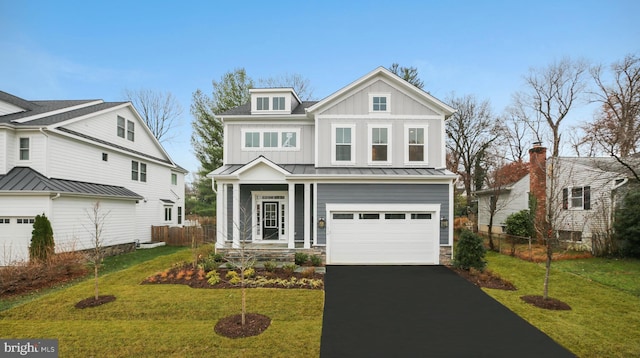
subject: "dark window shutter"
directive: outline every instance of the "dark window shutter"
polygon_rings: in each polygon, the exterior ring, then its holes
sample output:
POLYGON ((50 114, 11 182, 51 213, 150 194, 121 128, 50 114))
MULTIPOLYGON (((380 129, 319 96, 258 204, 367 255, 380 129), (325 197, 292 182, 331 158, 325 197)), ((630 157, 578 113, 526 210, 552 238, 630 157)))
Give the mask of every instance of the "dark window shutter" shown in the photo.
POLYGON ((590 186, 586 186, 583 188, 584 202, 584 208, 585 210, 589 210, 591 209, 590 200, 590 186))
POLYGON ((568 209, 568 188, 564 188, 562 192, 562 200, 563 209, 568 209))

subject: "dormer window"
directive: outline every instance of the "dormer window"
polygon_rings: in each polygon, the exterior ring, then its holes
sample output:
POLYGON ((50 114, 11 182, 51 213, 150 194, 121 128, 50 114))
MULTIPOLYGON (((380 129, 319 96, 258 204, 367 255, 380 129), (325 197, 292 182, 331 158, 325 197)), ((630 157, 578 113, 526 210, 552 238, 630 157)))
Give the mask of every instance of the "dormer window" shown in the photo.
POLYGON ((273 97, 273 110, 285 110, 285 97, 273 97))
POLYGON ((370 94, 369 97, 370 101, 369 102, 369 111, 376 113, 386 113, 390 112, 390 94, 370 94))
POLYGON ((267 111, 269 110, 269 97, 257 97, 257 105, 256 109, 262 111, 262 110, 267 111))

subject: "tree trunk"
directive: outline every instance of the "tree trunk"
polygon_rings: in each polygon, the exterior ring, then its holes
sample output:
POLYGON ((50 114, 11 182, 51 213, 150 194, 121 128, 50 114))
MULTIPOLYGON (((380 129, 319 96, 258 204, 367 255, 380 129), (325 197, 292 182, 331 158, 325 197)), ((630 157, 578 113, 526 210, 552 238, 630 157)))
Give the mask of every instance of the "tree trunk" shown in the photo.
POLYGON ((552 250, 551 239, 547 237, 547 245, 546 252, 547 254, 545 266, 545 273, 544 284, 543 297, 545 300, 548 299, 548 292, 549 282, 550 272, 552 257, 552 250))
POLYGON ((246 317, 246 294, 245 285, 244 274, 244 270, 241 270, 241 296, 242 294, 241 302, 242 300, 241 306, 242 304, 241 311, 241 325, 244 326, 246 322, 245 315, 246 317))
POLYGON ((94 264, 94 285, 95 295, 95 299, 97 302, 99 295, 98 276, 98 266, 97 262, 95 263, 94 264))
POLYGON ((494 251, 495 246, 492 239, 493 237, 492 231, 493 223, 493 213, 490 214, 488 229, 489 247, 491 251, 494 251))

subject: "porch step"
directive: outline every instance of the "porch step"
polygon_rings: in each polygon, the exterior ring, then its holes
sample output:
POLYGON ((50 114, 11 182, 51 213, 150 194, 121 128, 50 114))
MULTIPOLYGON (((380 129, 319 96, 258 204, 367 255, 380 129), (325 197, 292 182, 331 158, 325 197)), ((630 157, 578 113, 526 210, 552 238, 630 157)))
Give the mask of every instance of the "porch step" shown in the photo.
MULTIPOLYGON (((310 256, 312 255, 321 256, 323 264, 325 261, 325 252, 324 248, 319 248, 319 247, 308 249, 299 248, 293 249, 288 249, 286 246, 282 247, 267 247, 264 245, 254 245, 249 247, 245 247, 245 255, 252 257, 258 262, 274 261, 284 263, 295 262, 295 252, 304 252, 310 256)), ((230 259, 238 259, 241 257, 241 253, 239 249, 229 248, 217 248, 216 252, 224 255, 230 259)))

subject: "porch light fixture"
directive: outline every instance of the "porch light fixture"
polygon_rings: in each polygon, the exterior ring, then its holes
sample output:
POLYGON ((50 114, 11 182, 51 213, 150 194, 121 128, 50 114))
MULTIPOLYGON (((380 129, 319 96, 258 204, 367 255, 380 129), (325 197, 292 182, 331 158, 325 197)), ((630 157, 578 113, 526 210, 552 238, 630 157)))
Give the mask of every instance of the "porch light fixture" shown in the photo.
POLYGON ((440 227, 443 228, 448 228, 449 224, 449 219, 444 216, 442 216, 440 222, 440 227))
POLYGON ((325 228, 326 224, 325 219, 321 217, 320 217, 318 221, 318 228, 322 229, 325 228))

